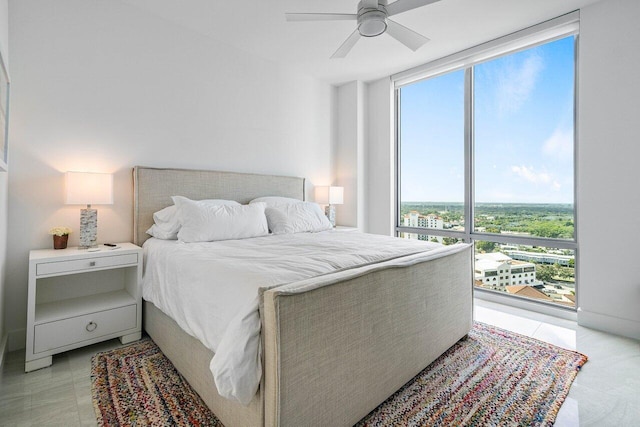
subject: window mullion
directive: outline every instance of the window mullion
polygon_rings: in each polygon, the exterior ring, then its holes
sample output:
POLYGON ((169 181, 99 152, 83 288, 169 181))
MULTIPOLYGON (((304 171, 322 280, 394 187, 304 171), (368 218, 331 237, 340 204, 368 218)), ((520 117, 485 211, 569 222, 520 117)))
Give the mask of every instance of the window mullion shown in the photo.
POLYGON ((466 240, 471 242, 471 235, 473 231, 474 201, 474 174, 473 151, 473 67, 469 67, 465 69, 464 114, 464 145, 465 179, 464 222, 466 240))
POLYGON ((395 114, 394 120, 395 122, 395 164, 395 184, 396 182, 395 191, 395 217, 393 230, 395 236, 399 236, 398 229, 402 224, 400 219, 401 217, 401 157, 401 128, 400 124, 401 104, 401 92, 398 88, 394 90, 395 114))

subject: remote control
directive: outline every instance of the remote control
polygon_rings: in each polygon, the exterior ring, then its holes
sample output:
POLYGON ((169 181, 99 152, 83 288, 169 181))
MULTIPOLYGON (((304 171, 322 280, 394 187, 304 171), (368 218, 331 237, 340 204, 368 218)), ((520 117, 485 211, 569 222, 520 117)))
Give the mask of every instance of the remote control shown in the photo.
POLYGON ((116 247, 117 246, 116 244, 108 243, 104 243, 104 246, 112 247, 116 247))

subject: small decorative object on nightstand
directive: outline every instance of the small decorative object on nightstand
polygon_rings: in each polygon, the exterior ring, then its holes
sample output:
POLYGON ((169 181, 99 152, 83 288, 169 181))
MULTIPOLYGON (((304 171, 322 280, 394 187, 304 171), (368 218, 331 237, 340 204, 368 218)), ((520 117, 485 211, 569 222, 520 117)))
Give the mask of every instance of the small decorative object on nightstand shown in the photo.
POLYGON ((53 245, 54 249, 64 249, 67 247, 69 234, 73 231, 68 227, 58 226, 49 230, 49 234, 53 235, 53 245))
POLYGON ((344 188, 335 186, 317 186, 315 189, 315 200, 317 204, 325 205, 325 214, 334 228, 336 225, 335 205, 343 204, 343 200, 344 188))
POLYGON ((90 248, 96 246, 97 234, 97 210, 90 207, 94 204, 113 204, 113 175, 104 173, 78 172, 66 172, 66 204, 74 204, 87 205, 86 209, 81 209, 79 244, 82 249, 90 248))
POLYGON ((29 267, 26 356, 25 367, 26 372, 46 367, 52 364, 52 355, 87 345, 118 337, 123 344, 138 340, 141 336, 141 316, 142 308, 141 289, 142 267, 142 249, 130 243, 118 243, 115 248, 99 247, 94 252, 78 251, 76 247, 60 250, 31 250, 29 256, 29 267))

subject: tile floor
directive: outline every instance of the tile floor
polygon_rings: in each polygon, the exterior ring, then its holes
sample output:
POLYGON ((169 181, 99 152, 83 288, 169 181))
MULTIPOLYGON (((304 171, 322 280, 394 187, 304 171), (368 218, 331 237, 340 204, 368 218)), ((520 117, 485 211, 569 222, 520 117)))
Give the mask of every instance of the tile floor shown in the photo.
MULTIPOLYGON (((493 303, 477 300, 475 306, 476 320, 526 335, 586 354, 590 359, 578 375, 556 421, 556 426, 640 426, 640 342, 577 326, 575 322, 529 312, 493 303)), ((54 362, 51 367, 24 374, 24 351, 9 352, 0 376, 0 426, 94 426, 95 421, 90 392, 90 360, 93 353, 119 347, 118 339, 54 356, 54 362)))
POLYGON ((575 322, 476 299, 474 316, 476 320, 548 342, 561 347, 578 351, 588 356, 589 360, 583 367, 573 383, 570 392, 561 409, 556 420, 555 426, 589 426, 600 427, 609 426, 640 427, 640 341, 625 338, 579 326, 575 322))

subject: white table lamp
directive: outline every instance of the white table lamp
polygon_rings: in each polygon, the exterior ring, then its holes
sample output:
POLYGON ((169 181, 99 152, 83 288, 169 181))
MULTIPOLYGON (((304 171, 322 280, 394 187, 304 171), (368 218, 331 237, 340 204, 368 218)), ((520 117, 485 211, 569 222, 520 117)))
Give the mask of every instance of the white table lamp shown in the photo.
POLYGON ((335 218, 335 205, 343 204, 344 200, 344 188, 336 186, 317 186, 315 189, 315 202, 325 206, 325 213, 332 225, 335 227, 336 223, 335 218))
POLYGON ((65 204, 74 204, 87 205, 86 209, 81 209, 79 243, 80 248, 88 248, 96 246, 97 232, 97 210, 91 208, 91 205, 113 204, 113 175, 105 173, 77 172, 66 172, 66 187, 65 204))

